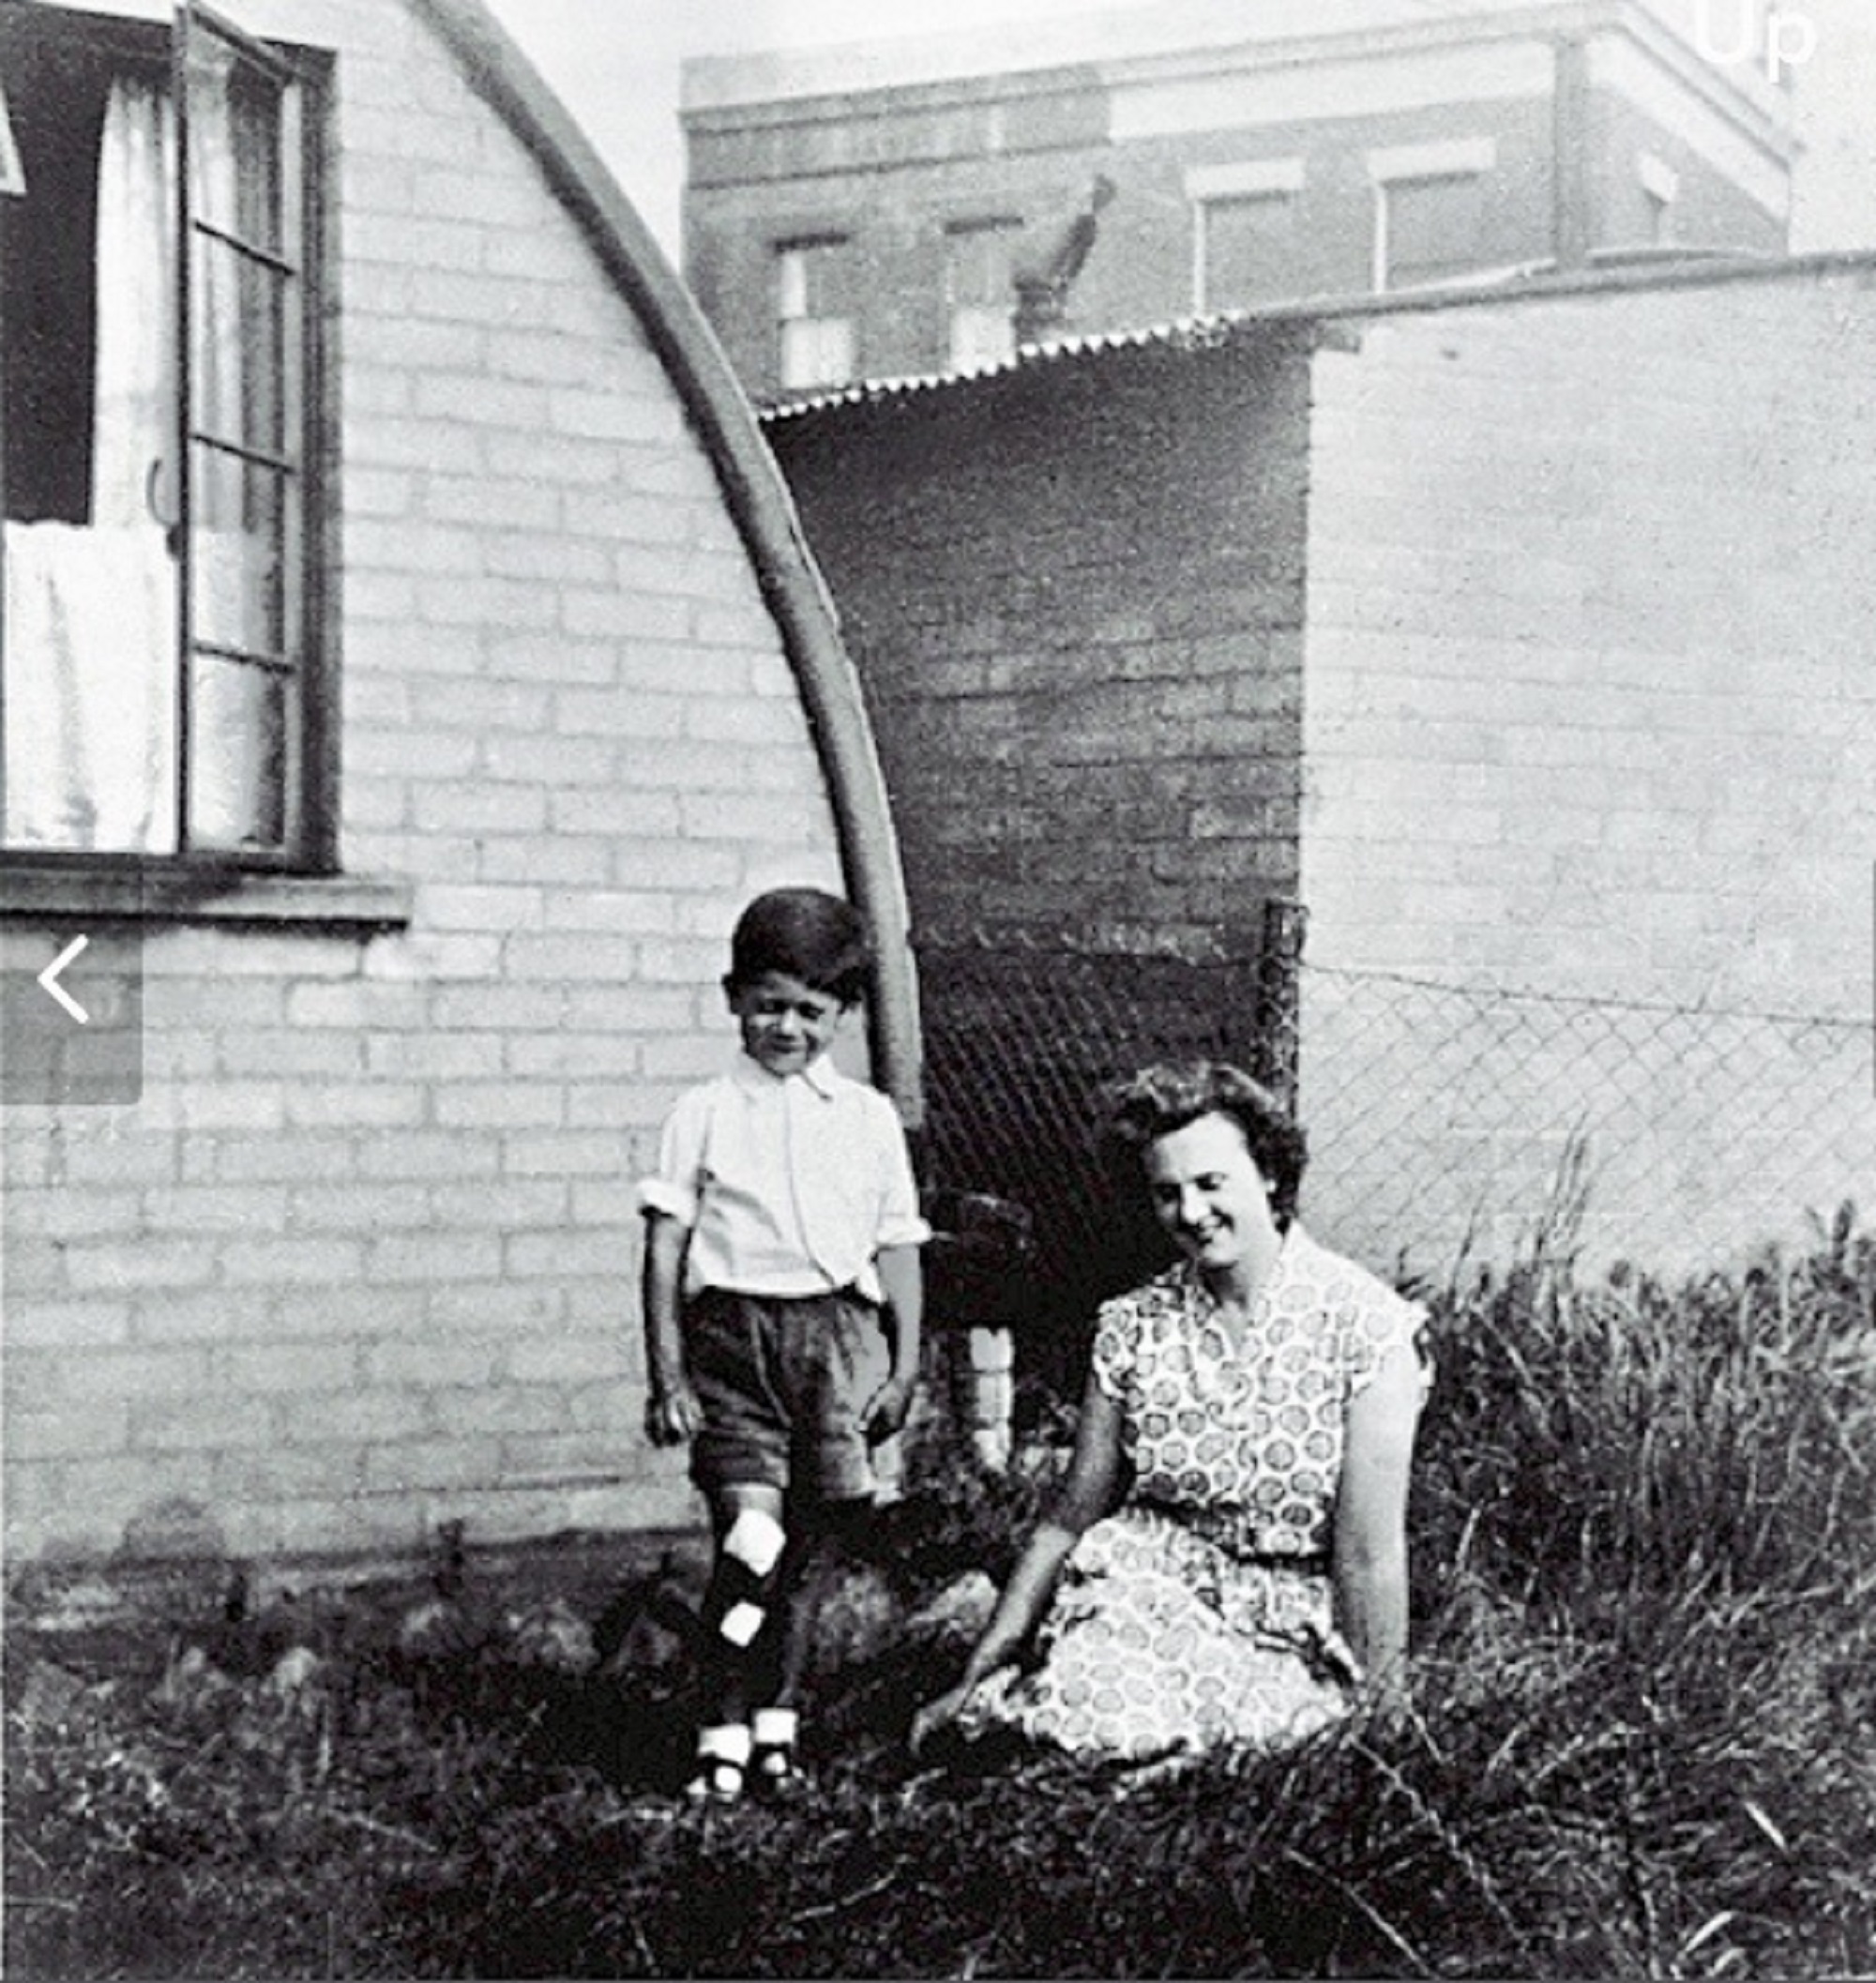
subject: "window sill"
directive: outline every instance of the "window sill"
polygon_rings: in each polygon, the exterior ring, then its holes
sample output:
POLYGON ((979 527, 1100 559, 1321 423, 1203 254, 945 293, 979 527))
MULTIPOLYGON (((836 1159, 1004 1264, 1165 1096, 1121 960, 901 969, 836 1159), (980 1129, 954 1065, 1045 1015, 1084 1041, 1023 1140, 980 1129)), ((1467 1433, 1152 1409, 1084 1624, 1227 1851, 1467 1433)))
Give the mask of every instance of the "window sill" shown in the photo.
POLYGON ((413 916, 414 886, 408 880, 345 875, 303 876, 222 869, 183 869, 159 863, 97 863, 82 860, 0 856, 0 920, 186 924, 266 930, 377 932, 407 927, 413 916))

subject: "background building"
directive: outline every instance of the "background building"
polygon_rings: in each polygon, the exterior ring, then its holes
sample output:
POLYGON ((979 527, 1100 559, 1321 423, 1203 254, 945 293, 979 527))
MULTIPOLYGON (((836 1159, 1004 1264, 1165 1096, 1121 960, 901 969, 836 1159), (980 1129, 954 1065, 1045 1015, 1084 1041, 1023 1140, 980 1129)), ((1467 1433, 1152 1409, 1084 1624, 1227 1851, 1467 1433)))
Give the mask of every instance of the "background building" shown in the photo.
POLYGON ((956 36, 688 63, 684 77, 686 273, 743 380, 758 395, 970 365, 1006 355, 1021 333, 1014 308, 1027 287, 1030 329, 1108 330, 1283 299, 1406 289, 1554 261, 1571 266, 1614 251, 1679 249, 1782 253, 1788 242, 1794 152, 1787 48, 1763 0, 1286 0, 1252 11, 1223 0, 1050 22, 999 39, 992 68, 982 36, 956 36))
POLYGON ((644 1441, 632 1180, 649 1164, 669 1102, 734 1043, 719 984, 732 921, 751 890, 788 880, 848 887, 881 935, 871 1072, 914 1107, 918 1052, 897 857, 859 691, 762 438, 704 323, 593 153, 477 0, 234 0, 238 29, 195 23, 185 45, 199 262, 179 395, 162 228, 174 191, 171 23, 41 4, 0 6, 0 68, 21 169, 0 216, 5 269, 0 807, 0 1185, 7 1566, 204 1548, 260 1558, 403 1550, 454 1521, 476 1541, 688 1523, 696 1506, 681 1459, 644 1441), (32 980, 80 934, 90 943, 65 980, 92 1018, 68 1024, 32 980), (193 478, 162 470, 182 397, 191 415, 193 478), (131 1008, 141 950, 141 1034, 106 1019, 131 1008), (10 417, 36 396, 63 418, 10 417))
POLYGON ((1410 299, 1046 344, 983 376, 885 382, 778 405, 765 423, 864 679, 901 843, 919 963, 930 1143, 946 1180, 1031 1203, 1051 1273, 1079 1277, 1118 1234, 1087 1139, 1097 1084, 1164 1052, 1223 1049, 1295 1089, 1313 1145, 1303 1216, 1383 1272, 1400 1263, 1442 1284, 1461 1258, 1509 1258, 1546 1215, 1594 1261, 1691 1271, 1774 1239, 1798 1245, 1876 1173, 1869 1047, 1869 856, 1876 844, 1876 680, 1868 664, 1871 406, 1861 386, 1876 357, 1876 262, 1841 258, 1607 274, 1572 285, 1410 299))

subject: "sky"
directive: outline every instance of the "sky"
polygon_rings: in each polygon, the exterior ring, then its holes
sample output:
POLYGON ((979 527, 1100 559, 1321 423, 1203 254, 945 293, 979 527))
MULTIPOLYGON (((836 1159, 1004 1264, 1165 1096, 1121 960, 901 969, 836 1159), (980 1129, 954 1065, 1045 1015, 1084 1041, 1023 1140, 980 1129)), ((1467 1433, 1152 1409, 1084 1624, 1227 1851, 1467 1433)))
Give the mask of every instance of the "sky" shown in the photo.
MULTIPOLYGON (((1114 0, 489 0, 494 11, 583 127, 673 264, 678 264, 683 148, 677 115, 679 64, 687 56, 819 45, 981 26, 991 48, 998 26, 1112 8, 1114 0)), ((1804 44, 1803 23, 1815 29, 1816 46, 1796 78, 1809 147, 1799 185, 1793 247, 1799 250, 1876 247, 1876 0, 1787 0, 1794 49, 1804 44)), ((1698 0, 1717 46, 1736 45, 1744 0, 1698 0)))
POLYGON ((1086 13, 1101 0, 944 0, 941 8, 927 0, 489 0, 491 8, 574 114, 674 265, 678 260, 683 148, 677 115, 680 62, 688 56, 833 44, 1035 19, 1086 13))

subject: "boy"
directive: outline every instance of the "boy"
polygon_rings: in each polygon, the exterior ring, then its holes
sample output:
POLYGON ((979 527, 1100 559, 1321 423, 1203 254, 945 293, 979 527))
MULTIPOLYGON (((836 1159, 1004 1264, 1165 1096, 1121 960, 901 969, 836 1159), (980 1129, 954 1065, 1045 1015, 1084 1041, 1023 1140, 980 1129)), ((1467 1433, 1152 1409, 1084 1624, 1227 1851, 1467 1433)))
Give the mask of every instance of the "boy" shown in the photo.
POLYGON ((918 1369, 922 1299, 918 1248, 930 1232, 920 1214, 902 1128, 886 1097, 834 1069, 825 1052, 865 989, 869 951, 863 922, 848 902, 816 889, 786 888, 757 897, 737 921, 724 989, 743 1046, 731 1072, 683 1094, 664 1126, 657 1173, 639 1187, 646 1225, 643 1285, 649 1383, 647 1432, 659 1445, 691 1441, 691 1476, 709 1502, 716 1555, 704 1610, 703 1718, 689 1795, 734 1803, 751 1776, 762 1791, 783 1791, 794 1774, 797 1688, 811 1618, 836 1541, 874 1500, 873 1448, 903 1427, 918 1369))

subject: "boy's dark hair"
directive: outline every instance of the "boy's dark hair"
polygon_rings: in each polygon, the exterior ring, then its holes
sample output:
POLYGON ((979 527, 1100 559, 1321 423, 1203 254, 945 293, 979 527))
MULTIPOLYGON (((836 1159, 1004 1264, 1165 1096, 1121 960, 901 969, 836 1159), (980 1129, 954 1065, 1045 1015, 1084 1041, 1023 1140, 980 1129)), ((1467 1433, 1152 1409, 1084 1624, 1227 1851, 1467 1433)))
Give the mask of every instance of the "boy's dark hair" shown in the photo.
POLYGON ((732 964, 723 985, 731 995, 769 971, 787 975, 850 1007, 866 996, 871 956, 867 928, 859 914, 845 900, 817 888, 795 887, 772 890, 754 899, 741 914, 732 936, 732 964))
POLYGON ((1279 1230, 1286 1230, 1294 1218, 1297 1194, 1308 1156, 1306 1134, 1276 1096, 1247 1074, 1227 1063, 1203 1062, 1152 1065, 1112 1091, 1103 1146, 1115 1183, 1138 1189, 1142 1158, 1149 1144, 1209 1114, 1220 1114, 1238 1124, 1257 1169, 1270 1188, 1272 1215, 1279 1230))

